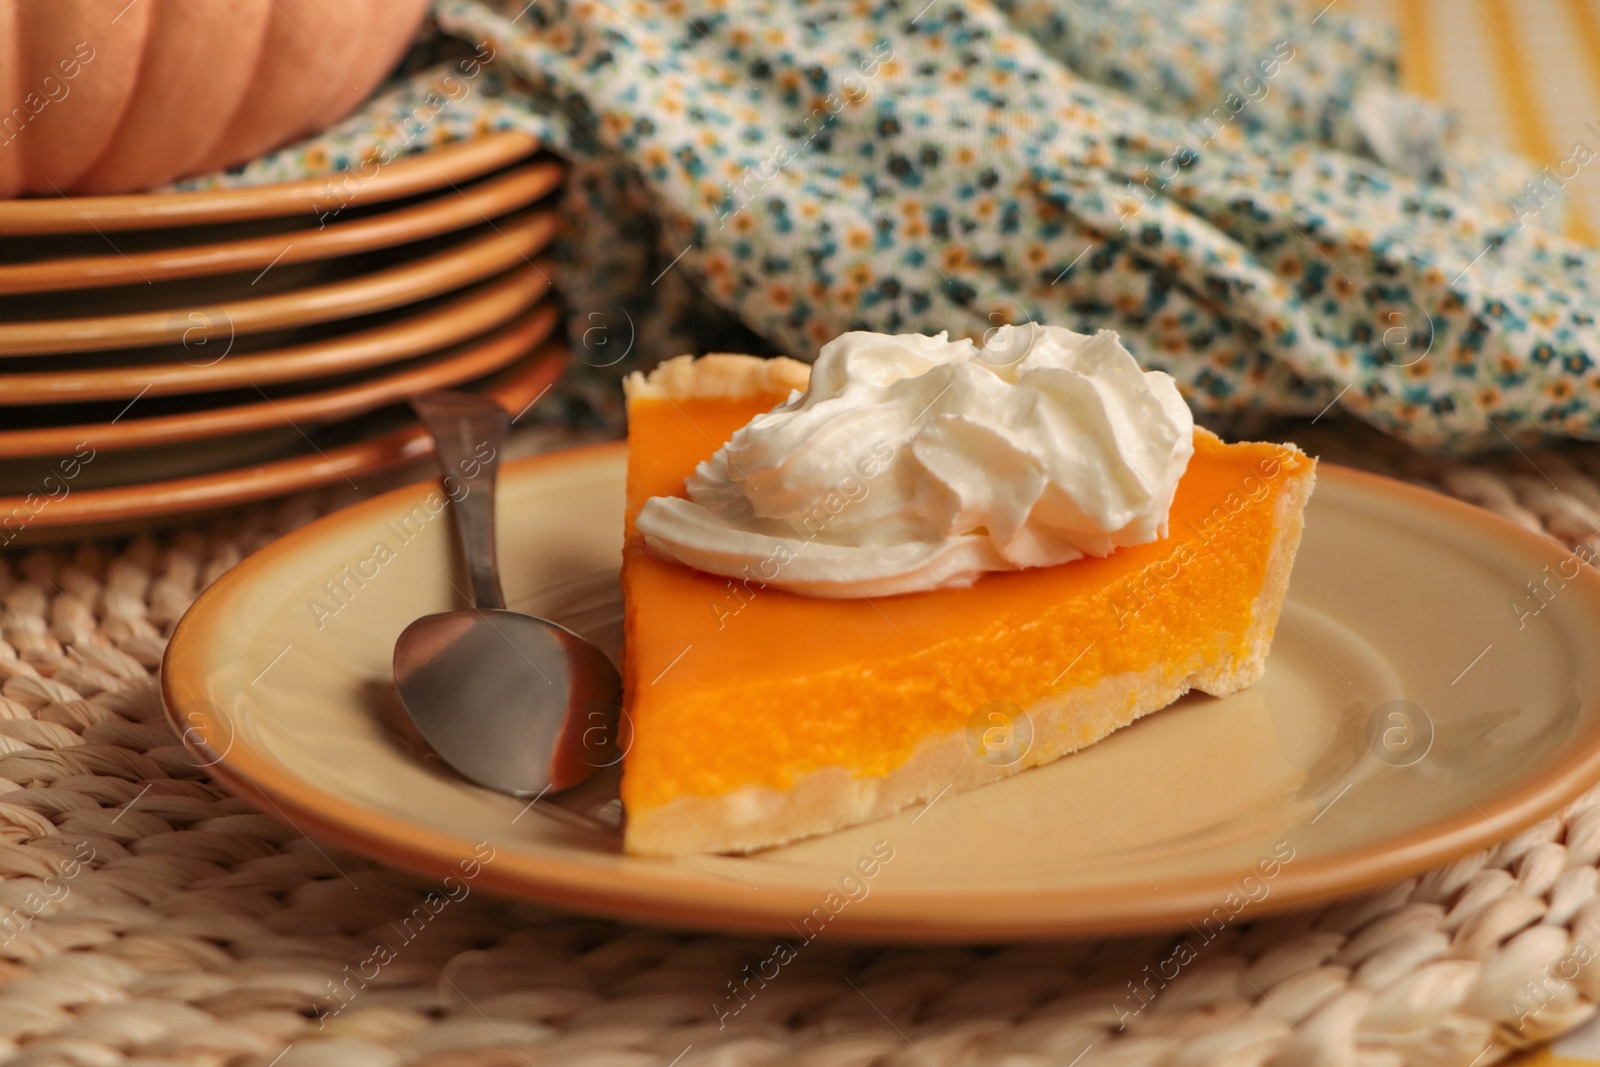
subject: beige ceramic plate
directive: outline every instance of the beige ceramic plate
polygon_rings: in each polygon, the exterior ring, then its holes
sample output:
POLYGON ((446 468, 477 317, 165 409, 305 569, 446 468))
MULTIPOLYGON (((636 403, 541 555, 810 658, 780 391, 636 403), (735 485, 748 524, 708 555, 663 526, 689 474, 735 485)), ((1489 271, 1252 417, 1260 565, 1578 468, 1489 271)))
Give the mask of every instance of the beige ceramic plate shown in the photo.
POLYGON ((395 160, 382 166, 364 164, 350 172, 256 187, 218 189, 193 192, 24 199, 0 202, 0 235, 95 232, 159 228, 305 215, 311 221, 326 213, 418 195, 489 172, 527 156, 537 148, 537 140, 524 132, 508 131, 395 160))
POLYGON ((524 207, 546 195, 558 185, 563 171, 557 164, 545 162, 520 167, 466 188, 457 188, 417 204, 353 220, 247 238, 166 247, 144 251, 126 249, 93 256, 50 254, 51 245, 44 244, 45 258, 17 263, 0 264, 0 295, 73 290, 161 281, 293 265, 391 247, 472 227, 524 207))
MULTIPOLYGON (((1395 482, 1324 466, 1265 680, 1224 701, 1195 695, 1075 756, 884 820, 753 856, 644 859, 621 856, 611 835, 558 820, 550 807, 485 792, 415 760, 379 723, 394 638, 413 617, 454 606, 450 524, 431 484, 406 488, 335 514, 279 540, 233 569, 200 597, 174 633, 162 675, 170 720, 217 776, 276 817, 352 849, 442 878, 486 841, 494 851, 479 884, 577 910, 702 927, 865 938, 1002 940, 1210 923, 1216 929, 1416 872, 1511 836, 1595 782, 1600 763, 1600 578, 1557 547, 1481 510, 1395 482), (1572 576, 1523 627, 1511 608, 1549 568, 1572 576)), ((618 644, 624 448, 617 444, 513 463, 501 477, 500 550, 511 605, 563 619, 614 649, 618 644)))

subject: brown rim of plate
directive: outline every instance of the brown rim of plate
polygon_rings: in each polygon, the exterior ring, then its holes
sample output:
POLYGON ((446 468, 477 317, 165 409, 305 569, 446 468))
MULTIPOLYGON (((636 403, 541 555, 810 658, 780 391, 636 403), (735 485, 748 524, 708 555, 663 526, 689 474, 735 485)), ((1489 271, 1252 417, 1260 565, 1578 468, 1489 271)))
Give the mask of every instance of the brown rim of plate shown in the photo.
MULTIPOLYGON (((432 443, 420 425, 411 424, 370 439, 271 462, 176 479, 134 485, 72 491, 63 497, 34 504, 28 496, 0 497, 0 518, 22 512, 29 515, 22 531, 99 525, 127 520, 147 520, 242 505, 292 493, 325 487, 354 477, 382 472, 431 455, 432 443)), ((569 359, 565 343, 552 341, 488 382, 467 387, 490 397, 518 418, 556 382, 569 359)))
POLYGON ((391 363, 437 351, 478 335, 525 311, 550 290, 550 278, 537 265, 527 265, 465 291, 462 296, 424 313, 358 331, 280 349, 230 356, 226 351, 203 362, 171 362, 138 366, 8 374, 0 363, 0 407, 176 395, 309 380, 391 363))
POLYGON ((494 231, 456 244, 444 250, 402 264, 338 281, 271 295, 198 306, 83 318, 0 323, 0 357, 45 355, 183 343, 302 326, 381 311, 436 296, 503 272, 542 250, 555 231, 555 215, 547 209, 533 209, 492 226, 494 231))
POLYGON ((409 197, 490 172, 530 155, 540 146, 536 138, 522 131, 503 131, 473 140, 457 142, 423 153, 399 157, 384 165, 363 164, 358 170, 261 186, 167 193, 26 199, 0 202, 0 236, 153 229, 285 217, 304 212, 314 215, 409 197))
POLYGON ((0 431, 0 460, 70 454, 85 445, 96 450, 114 451, 182 443, 281 427, 285 422, 296 428, 354 417, 420 393, 452 387, 497 372, 548 338, 558 319, 556 306, 546 302, 513 322, 450 353, 406 369, 317 392, 272 400, 263 391, 258 402, 151 417, 74 425, 64 425, 0 431))
POLYGON ((472 227, 524 207, 552 192, 560 183, 563 169, 556 163, 542 162, 525 165, 464 189, 456 188, 418 204, 348 222, 330 224, 325 227, 224 242, 102 256, 82 256, 0 265, 0 295, 77 290, 229 273, 316 261, 400 245, 472 227))
MULTIPOLYGON (((891 938, 949 942, 1121 934, 1179 928, 1237 887, 1237 871, 1232 877, 1213 876, 1169 882, 1147 894, 1129 894, 1123 886, 1098 892, 1095 920, 1062 913, 1055 890, 942 894, 935 890, 897 893, 903 913, 868 925, 830 927, 829 935, 852 941, 891 938), (950 921, 956 912, 981 920, 950 921)), ((1482 848, 1497 845, 1573 800, 1600 780, 1600 737, 1589 737, 1586 744, 1574 744, 1554 774, 1466 814, 1382 844, 1284 866, 1259 910, 1265 915, 1343 896, 1425 871, 1482 848)), ((484 888, 527 900, 534 889, 540 902, 592 915, 704 928, 708 912, 717 912, 716 928, 780 934, 818 902, 815 889, 768 885, 754 894, 743 883, 675 885, 658 881, 645 899, 614 871, 572 863, 558 856, 526 856, 505 849, 483 870, 484 888)), ((225 754, 207 750, 209 773, 268 813, 275 813, 301 832, 388 864, 437 876, 455 871, 460 855, 471 854, 475 842, 360 806, 308 783, 267 754, 236 743, 225 754)), ((391 513, 397 502, 427 492, 426 482, 396 489, 324 516, 274 541, 241 562, 206 589, 181 618, 168 645, 160 680, 167 721, 188 740, 208 736, 191 722, 177 723, 174 708, 208 706, 206 670, 190 661, 188 634, 216 626, 230 589, 257 577, 325 526, 363 522, 391 513)), ((1344 480, 1490 531, 1554 562, 1570 554, 1558 543, 1475 506, 1381 476, 1326 463, 1318 466, 1319 479, 1344 480)), ((626 454, 626 442, 613 442, 527 457, 508 463, 502 473, 626 454)), ((1600 574, 1586 568, 1579 579, 1600 599, 1600 574)))

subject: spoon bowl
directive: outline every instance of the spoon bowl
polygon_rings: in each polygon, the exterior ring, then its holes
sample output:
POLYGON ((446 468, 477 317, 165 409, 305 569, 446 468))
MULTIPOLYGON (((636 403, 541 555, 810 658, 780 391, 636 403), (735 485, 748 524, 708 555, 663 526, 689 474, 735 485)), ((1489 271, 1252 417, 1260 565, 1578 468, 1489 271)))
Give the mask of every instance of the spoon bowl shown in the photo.
POLYGON ((474 607, 427 615, 409 624, 396 641, 393 660, 396 689, 408 717, 435 752, 458 773, 486 787, 519 796, 537 796, 573 788, 621 759, 617 729, 622 698, 620 675, 599 648, 558 623, 505 609, 496 562, 493 500, 498 462, 511 418, 493 402, 470 394, 443 392, 417 398, 412 402, 434 439, 471 586, 474 607))
POLYGON ((396 685, 409 716, 432 747, 460 774, 490 788, 519 795, 565 790, 580 783, 618 758, 613 730, 621 700, 620 678, 608 659, 593 644, 553 622, 507 610, 465 609, 426 616, 411 623, 397 639, 394 658, 396 685))

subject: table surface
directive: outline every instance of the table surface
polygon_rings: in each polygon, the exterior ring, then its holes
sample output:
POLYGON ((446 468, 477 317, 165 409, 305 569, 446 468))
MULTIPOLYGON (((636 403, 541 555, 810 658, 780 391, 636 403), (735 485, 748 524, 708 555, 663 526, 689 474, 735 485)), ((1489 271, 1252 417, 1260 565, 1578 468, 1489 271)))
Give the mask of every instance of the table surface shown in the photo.
MULTIPOLYGON (((1402 85, 1413 92, 1449 102, 1457 109, 1464 129, 1548 165, 1567 158, 1581 141, 1600 154, 1600 0, 1333 0, 1334 9, 1386 20, 1398 27, 1403 44, 1402 85)), ((1569 231, 1573 237, 1592 241, 1600 235, 1600 165, 1581 168, 1565 189, 1571 201, 1569 231)))

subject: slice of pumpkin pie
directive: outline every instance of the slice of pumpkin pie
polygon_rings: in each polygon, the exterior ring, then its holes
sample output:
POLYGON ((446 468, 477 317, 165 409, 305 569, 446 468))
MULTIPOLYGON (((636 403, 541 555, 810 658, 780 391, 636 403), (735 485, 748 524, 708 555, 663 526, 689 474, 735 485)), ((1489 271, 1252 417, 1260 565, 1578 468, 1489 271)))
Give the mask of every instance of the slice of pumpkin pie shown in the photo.
POLYGON ((1195 689, 1226 696, 1261 678, 1299 541, 1316 463, 1290 444, 1226 444, 1194 423, 1168 375, 1142 371, 1114 336, 1032 326, 1002 329, 984 346, 938 337, 847 334, 824 347, 813 369, 792 360, 730 355, 677 358, 628 381, 629 447, 623 581, 626 614, 625 707, 633 739, 624 763, 625 849, 638 855, 749 851, 877 818, 947 792, 969 789, 1074 752, 1195 689))

